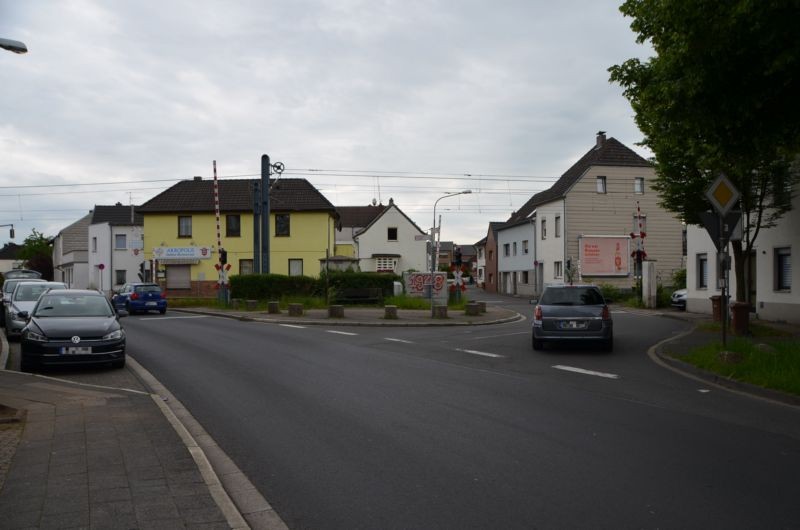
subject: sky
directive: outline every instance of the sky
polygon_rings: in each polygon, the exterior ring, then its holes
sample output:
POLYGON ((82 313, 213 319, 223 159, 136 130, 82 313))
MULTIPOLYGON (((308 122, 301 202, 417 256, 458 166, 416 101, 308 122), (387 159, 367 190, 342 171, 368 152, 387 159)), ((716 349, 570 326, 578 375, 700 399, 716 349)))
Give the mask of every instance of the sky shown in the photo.
MULTIPOLYGON (((0 0, 0 37, 24 42, 30 51, 22 56, 0 49, 0 224, 13 224, 19 245, 34 230, 51 237, 98 205, 141 204, 184 178, 213 178, 213 160, 220 179, 260 177, 262 154, 286 166, 282 177, 307 178, 335 207, 393 202, 423 230, 432 228, 434 203, 445 194, 469 190, 470 194, 440 200, 441 239, 471 245, 486 236, 489 221, 504 221, 534 194, 547 188, 595 144, 596 133, 601 129, 647 158, 651 154, 635 144, 643 139, 620 87, 609 82, 607 68, 632 57, 647 58, 651 49, 637 43, 629 22, 618 10, 621 0, 512 1, 322 0, 183 1, 0 0)), ((9 227, 0 227, 0 246, 9 241, 9 227)))

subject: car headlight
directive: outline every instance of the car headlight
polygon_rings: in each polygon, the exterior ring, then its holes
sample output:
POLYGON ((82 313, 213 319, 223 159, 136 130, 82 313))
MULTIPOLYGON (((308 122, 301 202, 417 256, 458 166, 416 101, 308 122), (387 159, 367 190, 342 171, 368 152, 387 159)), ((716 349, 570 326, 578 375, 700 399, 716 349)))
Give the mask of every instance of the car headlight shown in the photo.
POLYGON ((17 312, 16 311, 11 313, 11 319, 15 321, 23 322, 26 320, 22 318, 21 318, 17 312))
POLYGON ((25 334, 25 338, 28 340, 42 342, 47 342, 48 338, 45 336, 35 332, 28 330, 25 334))
POLYGON ((124 336, 123 330, 119 329, 114 331, 103 336, 103 340, 109 340, 122 339, 124 336))

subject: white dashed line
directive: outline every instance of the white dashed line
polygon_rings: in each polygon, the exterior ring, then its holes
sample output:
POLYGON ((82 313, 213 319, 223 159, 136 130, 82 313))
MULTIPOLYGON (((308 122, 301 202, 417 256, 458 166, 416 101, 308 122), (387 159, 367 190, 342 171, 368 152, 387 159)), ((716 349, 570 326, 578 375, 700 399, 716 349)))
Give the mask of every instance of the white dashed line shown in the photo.
POLYGON ((698 392, 705 394, 705 393, 709 393, 712 391, 708 389, 698 389, 698 392))
POLYGON ((388 338, 388 337, 384 339, 388 341, 403 343, 408 344, 414 344, 414 342, 402 339, 392 338, 388 338))
POLYGON ((504 356, 502 355, 484 352, 473 350, 462 349, 456 348, 456 351, 482 356, 494 358, 503 358, 504 356))
POLYGON ((552 368, 578 373, 612 379, 618 379, 619 375, 615 374, 599 372, 573 367, 561 365, 553 365, 552 368))
POLYGON ((324 330, 329 333, 351 336, 359 335, 357 333, 347 332, 343 331, 331 330, 324 330))
POLYGON ((157 316, 146 317, 138 320, 143 321, 157 321, 175 319, 192 319, 209 318, 209 315, 198 315, 194 316, 163 316, 155 317, 157 316))
POLYGON ((287 324, 279 324, 279 326, 291 328, 300 329, 305 329, 306 327, 306 326, 287 324))

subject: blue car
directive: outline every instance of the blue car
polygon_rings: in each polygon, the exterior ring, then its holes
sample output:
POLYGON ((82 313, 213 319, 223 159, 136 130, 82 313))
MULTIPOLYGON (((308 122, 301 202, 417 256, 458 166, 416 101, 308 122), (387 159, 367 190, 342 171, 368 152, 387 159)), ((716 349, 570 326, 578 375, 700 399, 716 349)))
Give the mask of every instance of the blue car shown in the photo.
POLYGON ((112 304, 117 309, 125 309, 130 315, 139 312, 157 311, 162 314, 166 313, 167 307, 167 301, 166 296, 159 285, 155 283, 133 283, 129 284, 125 284, 121 290, 112 297, 112 304))

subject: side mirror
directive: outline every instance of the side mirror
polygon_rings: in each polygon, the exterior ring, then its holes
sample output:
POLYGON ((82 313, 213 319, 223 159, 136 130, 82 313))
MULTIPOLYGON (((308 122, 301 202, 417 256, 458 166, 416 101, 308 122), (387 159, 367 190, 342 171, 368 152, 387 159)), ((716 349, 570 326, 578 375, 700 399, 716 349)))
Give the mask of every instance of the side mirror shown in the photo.
POLYGON ((116 312, 118 318, 121 318, 129 316, 129 312, 127 310, 123 309, 117 309, 116 312))
POLYGON ((27 321, 30 317, 30 315, 28 311, 22 311, 18 313, 18 316, 19 318, 27 321))

